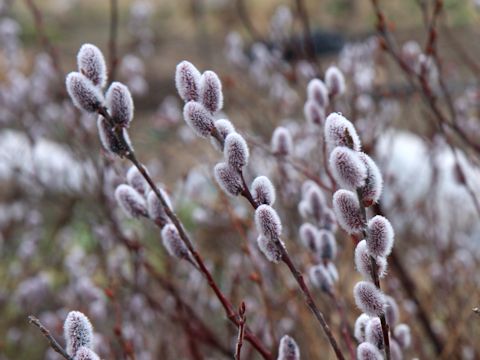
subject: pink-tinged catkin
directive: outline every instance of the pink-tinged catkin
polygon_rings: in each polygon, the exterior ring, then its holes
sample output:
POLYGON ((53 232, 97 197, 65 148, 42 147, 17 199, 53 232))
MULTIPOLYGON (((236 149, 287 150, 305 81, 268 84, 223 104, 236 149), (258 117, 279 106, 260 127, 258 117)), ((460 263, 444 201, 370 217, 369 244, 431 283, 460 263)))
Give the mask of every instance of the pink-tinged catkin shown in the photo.
MULTIPOLYGON (((147 201, 147 206, 148 214, 149 218, 156 222, 156 223, 160 225, 168 223, 170 220, 165 211, 163 206, 157 196, 153 190, 148 192, 147 201)), ((160 188, 160 191, 162 195, 170 209, 172 208, 170 199, 168 195, 164 190, 160 188)))
POLYGON ((390 329, 393 329, 396 324, 398 323, 400 316, 400 314, 398 306, 394 298, 390 296, 386 296, 386 301, 385 316, 388 326, 389 324, 390 329))
POLYGON ((309 273, 310 280, 315 287, 319 288, 326 293, 331 293, 334 282, 331 274, 326 267, 322 264, 315 266, 311 267, 309 273))
POLYGON ((337 224, 336 217, 333 210, 329 208, 326 208, 323 212, 322 220, 321 223, 323 228, 332 232, 333 233, 335 233, 337 229, 337 224))
POLYGON ((360 343, 366 341, 365 330, 367 325, 371 318, 371 317, 366 314, 362 314, 356 319, 354 327, 354 335, 358 342, 360 343))
POLYGON ((225 119, 219 119, 214 122, 214 126, 221 139, 221 143, 218 142, 220 141, 216 138, 212 137, 210 139, 212 143, 218 150, 223 152, 224 145, 223 144, 227 136, 232 133, 236 131, 233 125, 229 120, 225 119))
POLYGON ((73 357, 82 346, 89 348, 91 347, 93 338, 93 329, 91 324, 89 320, 83 313, 76 311, 72 311, 68 313, 68 314, 66 319, 64 323, 64 336, 66 343, 66 351, 69 355, 73 357))
POLYGON ((227 136, 225 140, 224 151, 224 157, 229 166, 234 169, 240 170, 248 164, 249 154, 249 149, 247 144, 243 137, 239 133, 233 132, 227 136))
POLYGON ((181 259, 188 259, 190 254, 188 249, 182 240, 178 231, 174 224, 167 224, 161 229, 162 242, 169 255, 181 259))
POLYGON ((178 64, 176 68, 175 81, 177 90, 180 96, 185 102, 194 101, 198 101, 200 97, 200 84, 201 74, 194 65, 187 61, 183 61, 178 64))
POLYGON ((123 127, 128 127, 133 118, 134 104, 128 87, 123 84, 119 82, 113 82, 108 89, 106 95, 106 105, 109 110, 112 119, 116 125, 123 127))
POLYGON ((279 349, 279 354, 277 360, 300 360, 300 352, 299 348, 297 344, 293 338, 287 335, 284 335, 281 340, 280 342, 279 349))
POLYGON ((362 342, 357 348, 357 360, 383 360, 383 356, 378 348, 372 344, 367 342, 362 342))
POLYGON ((288 129, 280 126, 275 129, 272 135, 271 142, 271 149, 274 154, 280 156, 286 156, 290 155, 293 151, 293 142, 292 137, 288 129))
POLYGON ((331 152, 335 147, 340 146, 345 146, 350 148, 356 151, 360 151, 361 147, 361 142, 359 137, 352 123, 339 113, 331 113, 327 118, 325 122, 324 132, 325 140, 327 144, 328 151, 331 152))
POLYGON ((303 245, 309 249, 310 251, 315 252, 317 249, 318 235, 318 231, 316 227, 310 223, 305 223, 300 226, 299 232, 299 236, 301 241, 303 245))
MULTIPOLYGON (((123 152, 128 150, 124 143, 120 142, 119 140, 105 118, 100 115, 97 121, 97 127, 101 143, 104 149, 108 152, 116 154, 120 154, 123 152)), ((132 148, 128 134, 126 129, 122 129, 122 135, 125 142, 132 150, 132 148)))
POLYGON ((395 338, 401 347, 401 348, 405 349, 411 346, 411 333, 410 328, 408 325, 404 324, 400 324, 395 327, 393 334, 394 333, 395 338))
POLYGON ((325 121, 325 110, 321 107, 314 101, 313 100, 309 100, 305 103, 304 108, 304 115, 308 123, 316 125, 323 125, 325 121))
POLYGON ((80 74, 81 73, 91 80, 94 85, 102 89, 106 84, 107 78, 107 74, 105 60, 103 55, 99 48, 94 45, 90 44, 85 44, 81 46, 81 47, 77 55, 77 63, 80 74))
POLYGON ((318 240, 319 238, 317 252, 321 259, 326 260, 332 261, 335 259, 337 252, 337 246, 335 238, 332 232, 321 228, 318 232, 318 240))
POLYGON ((242 180, 239 173, 237 169, 232 169, 228 164, 224 163, 218 163, 214 169, 214 175, 216 180, 218 184, 225 193, 232 196, 238 196, 243 190, 243 185, 242 180))
MULTIPOLYGON (((370 255, 368 251, 366 240, 361 240, 357 245, 355 249, 355 257, 354 255, 355 266, 358 272, 367 280, 372 280, 373 278, 371 270, 371 262, 370 255)), ((385 258, 376 258, 375 261, 377 265, 377 273, 379 278, 383 278, 386 274, 387 270, 387 262, 385 258)))
POLYGON ((73 360, 100 360, 100 357, 92 350, 84 346, 79 348, 73 360))
POLYGON ((66 85, 67 91, 75 106, 88 112, 96 112, 103 104, 104 99, 100 89, 93 84, 92 81, 80 73, 76 72, 70 72, 66 78, 66 85))
POLYGON ((282 245, 261 235, 259 235, 257 239, 257 243, 260 250, 265 256, 268 260, 274 263, 278 263, 281 259, 282 255, 280 248, 278 247, 282 245))
POLYGON ((186 122, 189 126, 197 135, 201 137, 206 138, 210 135, 211 131, 214 126, 213 118, 211 114, 205 108, 202 104, 194 101, 189 101, 184 107, 183 115, 186 122))
POLYGON ((321 222, 324 212, 326 208, 326 203, 324 194, 320 188, 315 184, 315 186, 310 186, 307 191, 305 195, 305 199, 308 205, 309 213, 317 222, 321 222))
POLYGON ((373 317, 377 317, 384 313, 385 303, 385 297, 383 293, 372 283, 365 281, 360 281, 355 285, 354 290, 354 296, 355 302, 359 309, 363 312, 373 317))
POLYGON ((117 201, 120 206, 128 216, 136 218, 142 216, 147 216, 148 213, 147 210, 145 198, 137 192, 134 188, 130 186, 125 184, 121 184, 116 188, 115 193, 115 197, 117 201))
POLYGON ((149 190, 149 186, 147 182, 140 172, 135 166, 131 166, 127 172, 126 178, 129 185, 135 189, 139 194, 143 195, 147 194, 148 190, 149 190))
POLYGON ((333 197, 333 207, 337 220, 339 224, 347 233, 351 234, 361 232, 364 228, 366 224, 365 224, 360 212, 360 207, 357 196, 353 192, 346 190, 341 189, 341 190, 336 191, 333 197))
POLYGON ((251 187, 251 192, 253 197, 257 204, 261 204, 272 205, 275 201, 276 196, 275 189, 268 177, 264 176, 258 176, 253 180, 251 187))
POLYGON ((403 360, 403 353, 401 348, 397 341, 394 340, 396 339, 390 339, 390 344, 389 342, 390 348, 390 356, 391 360, 403 360))
POLYGON ((255 212, 255 221, 258 232, 265 237, 270 240, 274 240, 275 241, 280 240, 282 230, 282 226, 281 221, 277 213, 271 206, 267 205, 260 205, 255 212))
POLYGON ((367 170, 365 165, 358 155, 359 153, 345 146, 338 146, 330 153, 329 164, 334 178, 341 187, 353 190, 364 186, 367 175, 367 170))
POLYGON ((325 84, 328 89, 330 96, 334 96, 341 95, 345 92, 346 88, 344 74, 335 66, 330 66, 327 70, 325 74, 325 84))
POLYGON ((383 333, 380 318, 376 317, 374 317, 368 322, 366 326, 365 333, 366 341, 374 345, 379 349, 381 350, 384 348, 384 344, 383 333))
POLYGON ((223 98, 222 87, 221 82, 216 73, 212 71, 206 71, 201 75, 200 84, 200 97, 199 101, 203 104, 205 108, 213 114, 219 111, 223 106, 223 98))
POLYGON ((367 238, 367 247, 370 254, 375 257, 386 257, 390 254, 393 247, 394 239, 394 232, 392 227, 389 221, 383 216, 377 215, 369 220, 367 230, 368 237, 367 238))
POLYGON ((308 100, 313 101, 319 106, 324 109, 328 106, 329 102, 328 90, 324 82, 319 79, 312 79, 309 83, 307 87, 307 96, 308 100))
POLYGON ((366 167, 367 171, 367 176, 365 180, 365 185, 361 188, 362 200, 363 206, 368 207, 376 203, 379 199, 381 195, 383 187, 383 179, 381 174, 377 166, 373 160, 366 154, 361 152, 357 154, 364 163, 366 167))
POLYGON ((331 276, 334 283, 338 282, 339 278, 339 274, 337 268, 333 262, 329 261, 326 266, 327 269, 331 276))

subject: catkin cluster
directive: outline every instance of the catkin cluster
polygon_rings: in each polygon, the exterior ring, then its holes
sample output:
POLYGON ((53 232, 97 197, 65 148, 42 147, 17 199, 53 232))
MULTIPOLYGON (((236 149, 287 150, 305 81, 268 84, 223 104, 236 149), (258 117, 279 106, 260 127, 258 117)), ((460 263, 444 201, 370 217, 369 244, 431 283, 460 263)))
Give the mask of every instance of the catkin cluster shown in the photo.
POLYGON ((83 313, 76 311, 70 311, 64 323, 64 335, 66 343, 66 352, 75 360, 100 360, 100 357, 92 350, 93 342, 93 328, 88 318, 83 313))

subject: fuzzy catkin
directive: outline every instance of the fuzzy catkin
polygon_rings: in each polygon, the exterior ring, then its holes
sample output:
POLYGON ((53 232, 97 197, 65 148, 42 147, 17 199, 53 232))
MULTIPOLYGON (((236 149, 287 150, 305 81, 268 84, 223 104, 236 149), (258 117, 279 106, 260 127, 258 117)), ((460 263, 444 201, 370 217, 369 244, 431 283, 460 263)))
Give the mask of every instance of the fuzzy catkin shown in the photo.
POLYGON ((377 215, 369 220, 367 228, 367 246, 369 253, 375 257, 387 257, 391 252, 393 247, 394 237, 394 233, 393 228, 388 220, 384 216, 377 215))
POLYGON ((194 132, 197 136, 201 137, 206 138, 210 135, 211 131, 214 126, 213 118, 211 114, 207 111, 203 105, 199 103, 194 101, 190 101, 184 106, 183 115, 185 120, 187 124, 194 132))
POLYGON ((315 252, 317 249, 317 244, 319 236, 318 237, 318 232, 316 227, 310 223, 305 223, 300 226, 299 232, 299 236, 301 241, 303 245, 309 249, 310 251, 315 252))
MULTIPOLYGON (((148 214, 149 218, 159 224, 167 224, 170 220, 166 213, 164 208, 162 204, 153 190, 149 190, 147 198, 147 206, 148 214)), ((167 193, 163 189, 159 188, 159 189, 169 208, 171 209, 172 207, 170 199, 167 193)))
POLYGON ((139 194, 143 195, 147 193, 149 189, 149 187, 148 183, 137 168, 135 166, 131 166, 127 172, 126 178, 129 185, 135 189, 139 194))
POLYGON ((262 235, 257 236, 257 244, 260 250, 265 256, 268 260, 274 263, 278 263, 281 259, 282 255, 280 248, 278 247, 282 245, 270 239, 269 239, 262 235))
POLYGON ((238 196, 243 190, 243 184, 239 173, 237 169, 232 169, 228 164, 224 163, 218 163, 214 168, 214 175, 216 180, 218 184, 225 193, 232 196, 238 196))
POLYGON ((287 335, 284 335, 281 340, 280 342, 279 349, 279 354, 277 360, 300 360, 300 352, 299 348, 297 344, 293 338, 287 335))
POLYGON ((342 95, 346 91, 345 79, 343 73, 335 66, 330 66, 327 70, 325 74, 325 83, 328 89, 330 96, 342 95))
POLYGON ((330 293, 334 282, 331 274, 326 267, 322 264, 311 267, 309 273, 310 279, 313 285, 319 288, 326 293, 330 293))
POLYGON ((314 186, 310 186, 307 191, 305 195, 305 199, 308 205, 309 213, 317 222, 321 222, 326 207, 326 203, 324 194, 320 188, 315 184, 314 186))
POLYGON ((391 360, 403 360, 403 353, 401 348, 397 341, 394 339, 390 339, 390 350, 391 360))
POLYGON ((335 259, 337 252, 337 246, 335 238, 332 232, 321 228, 318 232, 318 245, 317 252, 321 259, 326 260, 332 261, 335 259))
POLYGON ((397 303, 394 298, 390 296, 386 296, 386 302, 385 315, 386 321, 390 328, 391 329, 393 329, 396 324, 398 323, 400 316, 399 308, 398 307, 397 303))
POLYGON ((367 171, 367 176, 365 180, 365 185, 361 189, 362 200, 363 206, 368 207, 372 205, 378 201, 381 195, 383 187, 383 179, 379 169, 375 163, 367 154, 361 152, 357 154, 364 163, 366 167, 367 171))
POLYGON ((381 350, 384 348, 384 344, 383 333, 380 318, 376 317, 373 317, 367 324, 365 330, 365 335, 367 342, 368 342, 374 345, 379 349, 381 350))
POLYGON ((161 229, 162 242, 169 255, 181 259, 185 259, 189 258, 189 251, 188 249, 182 240, 178 231, 174 224, 167 224, 161 229))
POLYGON ((333 197, 333 207, 337 220, 339 224, 347 233, 351 234, 361 232, 364 228, 366 224, 365 224, 360 212, 360 207, 357 196, 353 192, 346 190, 341 189, 341 190, 336 191, 333 197))
POLYGON ((405 349, 409 347, 411 344, 411 333, 410 328, 408 325, 404 324, 400 324, 395 327, 394 332, 395 337, 401 347, 401 348, 405 349))
POLYGON ((373 317, 377 317, 384 313, 385 303, 385 297, 383 293, 372 283, 364 281, 360 281, 355 285, 354 290, 354 296, 355 302, 359 309, 368 315, 373 317))
POLYGON ((308 123, 316 125, 323 125, 325 121, 325 110, 319 106, 316 102, 312 100, 309 100, 305 103, 304 108, 304 115, 308 123))
MULTIPOLYGON (((371 261, 369 252, 368 252, 366 240, 361 240, 357 245, 355 249, 354 262, 355 260, 355 266, 358 272, 367 280, 373 280, 371 268, 371 261)), ((387 268, 387 262, 385 258, 376 258, 375 260, 377 267, 377 272, 379 279, 383 278, 386 274, 387 268)))
POLYGON ((365 165, 359 157, 357 152, 345 146, 338 146, 330 153, 329 164, 333 175, 336 181, 344 188, 354 190, 363 186, 364 186, 367 175, 367 170, 365 165))
POLYGON ((66 350, 69 355, 73 357, 76 354, 80 347, 84 346, 90 348, 92 343, 93 337, 93 329, 91 324, 88 318, 82 313, 78 311, 72 311, 68 313, 68 314, 66 319, 64 323, 64 336, 66 343, 66 350))
POLYGON ((226 161, 231 168, 235 169, 240 170, 248 164, 249 154, 249 149, 247 144, 243 137, 239 133, 233 132, 227 136, 225 140, 224 151, 224 156, 226 161))
POLYGON ((264 176, 258 176, 253 180, 251 187, 251 192, 253 197, 257 204, 261 204, 272 205, 275 201, 276 196, 275 189, 268 177, 264 176))
POLYGON ((219 139, 212 137, 210 139, 212 143, 215 147, 218 150, 223 152, 224 145, 223 145, 227 136, 232 133, 236 131, 233 125, 229 120, 225 119, 219 119, 214 122, 214 126, 220 138, 220 142, 219 143, 219 139))
POLYGON ((282 226, 281 221, 277 213, 271 206, 267 205, 260 205, 255 212, 255 221, 258 232, 265 237, 270 240, 276 241, 280 240, 282 230, 282 226))
POLYGON ((203 104, 205 108, 213 114, 217 112, 222 108, 223 104, 223 98, 222 87, 221 82, 216 73, 212 71, 206 71, 201 75, 200 82, 200 96, 199 101, 203 104))
POLYGON ((121 154, 126 151, 128 151, 127 146, 132 150, 132 145, 131 145, 127 130, 123 128, 120 136, 122 136, 125 143, 121 142, 117 137, 117 136, 104 117, 100 115, 97 120, 97 127, 99 136, 102 146, 107 152, 115 154, 121 154))
POLYGON ((79 348, 73 360, 100 360, 100 357, 92 350, 84 346, 79 348))
POLYGON ((354 335, 358 342, 360 343, 366 341, 365 330, 367 325, 371 318, 366 314, 362 313, 356 320, 355 322, 354 329, 354 335))
POLYGON ((98 87, 97 87, 86 77, 80 73, 76 72, 70 72, 66 78, 66 85, 67 91, 75 106, 80 109, 90 112, 95 112, 99 110, 104 101, 103 95, 98 87))
POLYGON ((80 74, 81 73, 91 80, 94 85, 102 89, 105 86, 107 79, 106 63, 103 55, 99 48, 94 45, 90 44, 85 44, 81 46, 77 55, 77 63, 80 74))
POLYGON ((319 79, 312 79, 307 86, 307 97, 309 101, 314 101, 318 106, 322 108, 326 108, 329 103, 328 90, 324 82, 319 79))
POLYGON ((380 351, 377 347, 367 342, 362 342, 357 348, 357 360, 383 360, 383 356, 380 351))
POLYGON ((350 148, 356 151, 360 151, 361 147, 361 142, 359 137, 352 123, 339 113, 331 113, 327 118, 325 122, 324 132, 325 140, 327 144, 328 151, 331 152, 335 147, 340 146, 345 146, 350 148))
POLYGON ((187 61, 182 61, 177 65, 176 69, 175 78, 175 82, 177 90, 181 98, 186 102, 199 100, 201 74, 194 65, 187 61))
POLYGON ((290 155, 293 151, 293 142, 292 137, 288 129, 280 126, 275 129, 272 135, 271 144, 271 149, 273 154, 281 156, 286 156, 290 155))
POLYGON ((137 218, 141 216, 146 216, 148 215, 145 198, 137 192, 134 188, 130 186, 125 184, 121 184, 116 188, 115 193, 115 197, 118 203, 122 209, 128 216, 132 217, 137 218))
POLYGON ((122 127, 128 127, 133 118, 134 104, 128 87, 123 84, 119 82, 113 82, 108 89, 106 95, 106 105, 110 112, 111 117, 114 123, 122 127))

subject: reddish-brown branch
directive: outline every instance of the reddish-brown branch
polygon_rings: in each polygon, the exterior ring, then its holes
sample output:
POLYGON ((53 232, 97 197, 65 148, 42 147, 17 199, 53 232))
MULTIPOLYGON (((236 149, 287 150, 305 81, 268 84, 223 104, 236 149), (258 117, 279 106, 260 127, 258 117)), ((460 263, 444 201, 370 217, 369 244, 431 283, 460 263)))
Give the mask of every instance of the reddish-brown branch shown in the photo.
POLYGON ((34 325, 38 328, 47 339, 49 343, 51 348, 56 352, 62 356, 67 360, 73 360, 73 358, 69 356, 62 346, 58 344, 58 343, 53 337, 50 333, 48 329, 43 326, 39 320, 39 319, 31 315, 28 318, 30 323, 34 325))
POLYGON ((240 360, 241 358, 241 350, 243 343, 245 329, 246 319, 245 313, 246 311, 246 306, 244 302, 243 301, 241 305, 240 304, 239 311, 238 311, 240 319, 239 324, 239 328, 237 341, 236 346, 235 357, 234 355, 235 360, 240 360))

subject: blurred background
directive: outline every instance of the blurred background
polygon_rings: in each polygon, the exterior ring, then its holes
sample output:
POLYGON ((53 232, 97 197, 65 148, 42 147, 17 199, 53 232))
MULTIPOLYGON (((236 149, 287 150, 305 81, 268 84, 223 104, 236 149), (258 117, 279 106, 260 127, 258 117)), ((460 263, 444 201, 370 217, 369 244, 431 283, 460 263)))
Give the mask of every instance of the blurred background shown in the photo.
MULTIPOLYGON (((437 13, 438 0, 378 1, 387 37, 378 36, 378 15, 371 1, 339 0, 131 0, 0 0, 0 359, 60 359, 40 333, 28 323, 27 315, 35 314, 62 344, 62 322, 70 309, 85 312, 95 328, 95 349, 103 359, 230 359, 238 331, 227 323, 223 311, 202 277, 187 264, 168 257, 162 247, 158 228, 146 220, 129 219, 119 210, 112 193, 125 179, 128 163, 104 152, 98 140, 95 117, 76 110, 65 92, 65 74, 76 69, 76 53, 83 43, 94 43, 105 53, 110 79, 126 83, 133 95, 136 113, 129 132, 138 157, 171 195, 174 207, 204 255, 219 284, 235 306, 246 301, 248 324, 276 355, 279 339, 287 332, 297 340, 304 360, 334 358, 284 267, 269 264, 256 249, 252 213, 242 199, 226 198, 213 180, 212 169, 220 156, 206 141, 196 138, 182 120, 183 103, 175 91, 175 66, 182 60, 190 61, 201 71, 214 70, 222 81, 225 105, 220 116, 230 119, 247 140, 253 153, 248 176, 268 175, 276 185, 279 199, 276 205, 284 223, 287 246, 305 273, 313 260, 297 238, 302 221, 297 209, 304 180, 327 179, 321 146, 321 127, 306 123, 304 112, 308 80, 323 76, 329 65, 337 65, 346 77, 347 91, 330 109, 341 112, 355 124, 366 152, 374 158, 384 175, 385 189, 378 209, 393 223, 396 234, 395 252, 383 287, 400 304, 401 322, 410 325, 413 344, 403 352, 405 358, 438 359, 480 359, 480 316, 471 310, 480 305, 480 221, 480 104, 479 100, 480 2, 445 0, 437 13), (270 137, 277 126, 287 127, 294 137, 295 149, 288 163, 271 154, 270 137), (164 282, 154 281, 139 264, 144 257, 152 261, 164 282), (142 243, 141 251, 124 246, 129 240, 142 243)), ((352 328, 358 314, 351 289, 359 278, 353 263, 354 242, 340 230, 335 233, 340 251, 335 263, 340 275, 337 289, 352 328)), ((314 295, 340 337, 340 319, 331 300, 317 288, 314 295)), ((243 358, 260 358, 246 343, 243 358)), ((331 203, 331 192, 325 191, 326 202, 331 203)))

